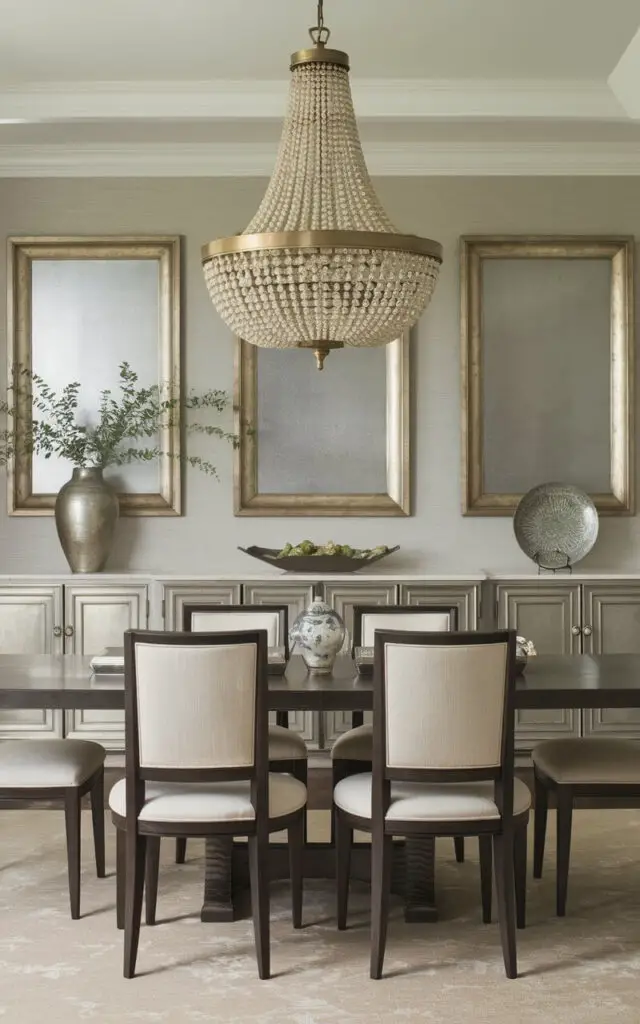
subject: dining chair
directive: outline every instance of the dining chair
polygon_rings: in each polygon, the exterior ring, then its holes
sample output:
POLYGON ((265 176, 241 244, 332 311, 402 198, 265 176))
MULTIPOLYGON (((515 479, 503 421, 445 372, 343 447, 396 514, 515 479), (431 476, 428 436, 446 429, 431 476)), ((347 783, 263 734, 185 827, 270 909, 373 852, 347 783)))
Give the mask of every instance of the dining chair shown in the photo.
POLYGON ((575 799, 583 797, 601 799, 616 798, 616 806, 620 806, 620 801, 629 800, 628 807, 635 807, 640 794, 640 745, 628 740, 602 737, 576 737, 543 742, 533 750, 535 795, 534 808, 534 852, 533 875, 537 880, 542 877, 549 795, 552 791, 556 797, 557 820, 556 913, 562 918, 566 914, 573 808, 575 799))
MULTIPOLYGON (((353 611, 353 635, 352 657, 357 647, 373 647, 376 629, 388 629, 422 631, 456 631, 458 624, 458 609, 454 606, 393 606, 382 609, 378 606, 355 605, 353 611)), ((331 752, 333 789, 342 778, 371 769, 373 742, 372 725, 363 723, 363 712, 352 712, 352 728, 338 737, 333 745, 331 752)), ((464 862, 464 837, 455 837, 454 842, 456 861, 464 862)))
MULTIPOLYGON (((252 629, 267 629, 269 648, 280 646, 284 648, 285 660, 289 660, 288 619, 288 605, 242 605, 186 604, 183 609, 183 622, 182 627, 184 631, 205 631, 210 632, 252 629)), ((269 752, 270 770, 277 772, 288 772, 307 785, 308 753, 305 741, 299 734, 289 729, 288 712, 276 712, 276 723, 269 726, 269 752)), ((154 844, 149 843, 148 854, 150 875, 146 901, 147 907, 146 924, 153 924, 155 916, 153 905, 153 882, 157 879, 160 850, 158 841, 154 844)), ((184 863, 186 856, 186 839, 177 839, 176 844, 176 863, 184 863)))
POLYGON ((377 630, 374 643, 374 730, 373 771, 343 778, 335 788, 338 929, 346 928, 350 856, 354 828, 371 832, 371 978, 381 978, 385 951, 391 872, 393 836, 492 836, 501 940, 507 978, 517 977, 514 859, 515 833, 526 830, 531 799, 528 787, 514 776, 514 697, 516 673, 516 639, 514 631, 487 633, 424 633, 377 630))
POLYGON ((306 786, 293 776, 268 772, 268 654, 266 630, 223 633, 173 633, 149 631, 127 631, 124 635, 126 776, 111 789, 109 802, 117 832, 117 923, 124 926, 124 977, 134 977, 140 931, 147 837, 246 836, 248 841, 252 910, 259 978, 270 977, 269 902, 269 833, 278 830, 288 830, 294 929, 302 926, 302 886, 303 817, 307 796, 306 786))
POLYGON ((72 739, 13 739, 0 741, 0 803, 17 800, 30 802, 59 801, 64 805, 71 919, 80 918, 81 840, 81 807, 83 795, 90 794, 96 869, 98 878, 105 878, 104 779, 105 748, 95 742, 72 739))

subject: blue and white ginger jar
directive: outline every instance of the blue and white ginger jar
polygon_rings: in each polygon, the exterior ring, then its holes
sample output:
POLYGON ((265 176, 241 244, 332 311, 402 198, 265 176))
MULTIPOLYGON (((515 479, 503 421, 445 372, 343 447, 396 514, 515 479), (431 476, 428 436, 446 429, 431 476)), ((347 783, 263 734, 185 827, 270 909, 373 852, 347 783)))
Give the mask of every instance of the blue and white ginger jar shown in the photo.
POLYGON ((330 674, 337 656, 343 645, 346 634, 344 622, 337 612, 322 600, 314 598, 308 608, 297 617, 290 630, 290 646, 293 654, 294 646, 301 655, 308 668, 315 674, 330 674))

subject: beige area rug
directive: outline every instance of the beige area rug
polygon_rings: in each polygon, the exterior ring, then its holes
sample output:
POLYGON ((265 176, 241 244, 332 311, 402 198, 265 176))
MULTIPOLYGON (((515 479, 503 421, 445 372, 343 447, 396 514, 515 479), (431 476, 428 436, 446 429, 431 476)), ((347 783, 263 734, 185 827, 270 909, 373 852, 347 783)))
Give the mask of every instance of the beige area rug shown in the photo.
MULTIPOLYGON (((60 1024, 71 1022, 174 1024, 248 1024, 369 1024, 418 1021, 448 1024, 636 1024, 640 1021, 640 811, 582 811, 575 814, 568 918, 554 918, 553 849, 542 882, 529 882, 529 926, 518 935, 520 978, 511 982, 504 977, 497 924, 481 925, 476 843, 469 842, 467 863, 456 865, 451 841, 438 842, 438 893, 442 919, 437 925, 405 925, 398 900, 394 901, 383 981, 368 980, 368 893, 364 884, 353 885, 349 931, 336 933, 331 882, 309 882, 305 895, 303 931, 291 930, 287 885, 272 886, 272 980, 257 980, 251 920, 225 925, 203 925, 198 918, 202 892, 203 845, 193 841, 186 866, 171 864, 172 842, 164 843, 157 927, 142 929, 136 980, 122 979, 122 934, 115 930, 114 835, 109 824, 108 868, 111 877, 98 882, 93 871, 89 814, 84 814, 82 920, 73 923, 69 918, 62 813, 47 811, 2 811, 0 821, 0 1024, 60 1024)), ((312 831, 316 836, 327 827, 327 812, 312 812, 312 831)))

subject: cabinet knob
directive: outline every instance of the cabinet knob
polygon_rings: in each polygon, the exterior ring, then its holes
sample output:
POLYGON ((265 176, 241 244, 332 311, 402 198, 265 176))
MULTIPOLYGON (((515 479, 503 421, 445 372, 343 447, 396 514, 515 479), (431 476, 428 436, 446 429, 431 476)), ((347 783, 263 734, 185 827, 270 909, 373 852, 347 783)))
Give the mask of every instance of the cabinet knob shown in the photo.
POLYGON ((65 637, 70 637, 74 635, 74 631, 73 626, 69 625, 64 628, 64 633, 65 637))
POLYGON ((581 632, 581 628, 579 626, 575 625, 571 628, 571 634, 575 636, 579 636, 581 632))
POLYGON ((53 636, 56 637, 61 637, 63 632, 62 627, 60 626, 54 626, 53 629, 53 636))
POLYGON ((587 636, 591 636, 592 634, 592 627, 588 626, 583 627, 583 635, 587 636))

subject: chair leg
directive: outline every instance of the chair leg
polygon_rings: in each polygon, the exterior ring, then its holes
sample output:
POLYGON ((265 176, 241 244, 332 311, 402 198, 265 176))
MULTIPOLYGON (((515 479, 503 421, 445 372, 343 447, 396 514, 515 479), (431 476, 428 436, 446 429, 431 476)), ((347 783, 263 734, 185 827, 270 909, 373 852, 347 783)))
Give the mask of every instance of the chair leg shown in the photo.
POLYGON ((364 716, 363 712, 359 711, 353 711, 351 718, 351 723, 353 728, 362 726, 364 721, 364 716))
POLYGON ((492 872, 493 866, 492 843, 492 835, 479 835, 479 853, 482 911, 482 919, 483 923, 487 924, 491 923, 492 909, 492 872))
POLYGON ((289 826, 288 833, 289 860, 292 906, 292 913, 293 929, 300 929, 302 925, 303 887, 303 862, 305 813, 304 810, 294 824, 289 826))
POLYGON ((80 918, 80 862, 81 840, 81 803, 78 788, 68 788, 65 793, 65 817, 68 875, 71 914, 71 918, 75 920, 80 918))
POLYGON ((252 912, 259 977, 263 980, 270 978, 270 916, 268 851, 269 835, 265 832, 250 836, 248 840, 252 912))
POLYGON ((331 845, 334 846, 337 841, 336 837, 337 823, 336 817, 338 813, 337 809, 333 801, 333 794, 337 785, 345 776, 344 762, 339 759, 333 760, 331 761, 332 781, 331 824, 331 845))
POLYGON ((517 966, 515 920, 515 898, 513 832, 508 831, 501 834, 494 835, 493 843, 498 911, 501 940, 505 970, 507 977, 514 980, 517 976, 517 966))
POLYGON ((567 895, 570 854, 572 819, 573 800, 570 788, 565 786, 557 786, 557 898, 557 916, 565 917, 567 895))
POLYGON ((380 833, 372 835, 371 852, 371 943, 370 976, 373 980, 381 978, 386 945, 391 875, 392 845, 392 836, 380 833))
POLYGON ((542 871, 546 836, 548 805, 548 789, 535 773, 534 814, 534 842, 533 875, 534 879, 541 879, 542 871))
POLYGON ((276 724, 280 727, 289 728, 289 713, 286 711, 276 711, 276 724))
POLYGON ((104 770, 101 770, 90 794, 93 833, 97 878, 104 878, 106 874, 105 867, 105 834, 104 811, 104 770))
POLYGON ((156 924, 156 917, 159 871, 161 836, 147 836, 147 844, 145 864, 145 924, 151 926, 156 924))
POLYGON ((125 859, 126 863, 125 880, 125 922, 123 974, 126 979, 134 978, 138 947, 141 919, 144 884, 146 845, 146 836, 139 833, 135 831, 126 830, 125 835, 125 859))
POLYGON ((527 871, 527 829, 526 825, 517 829, 514 836, 514 866, 516 910, 516 925, 518 929, 524 929, 526 925, 526 893, 527 871))
POLYGON ((333 810, 335 825, 336 866, 337 926, 339 930, 345 930, 347 926, 347 921, 349 886, 351 852, 353 836, 353 831, 344 819, 339 810, 334 804, 333 810))
MULTIPOLYGON (((306 758, 293 760, 291 775, 300 781, 307 787, 308 785, 308 762, 306 758)), ((303 844, 306 844, 307 840, 308 821, 307 820, 307 807, 305 806, 303 813, 303 844)))
POLYGON ((175 860, 176 864, 184 864, 186 859, 187 837, 179 837, 176 839, 175 852, 175 860))
POLYGON ((126 836, 124 830, 116 829, 116 925, 119 930, 124 930, 125 894, 126 858, 126 836))
POLYGON ((454 846, 456 861, 458 863, 463 863, 465 859, 465 850, 464 837, 454 837, 454 846))

